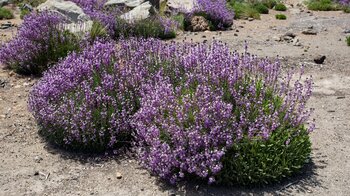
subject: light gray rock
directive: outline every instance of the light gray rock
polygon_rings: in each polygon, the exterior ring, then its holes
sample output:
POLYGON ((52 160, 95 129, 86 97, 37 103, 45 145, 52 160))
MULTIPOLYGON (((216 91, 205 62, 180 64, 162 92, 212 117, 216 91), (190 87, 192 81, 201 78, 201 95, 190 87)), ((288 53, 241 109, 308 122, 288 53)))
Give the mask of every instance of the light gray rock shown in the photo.
POLYGON ((40 11, 46 10, 50 10, 58 12, 67 17, 71 22, 88 21, 90 20, 90 17, 84 13, 82 8, 81 8, 76 4, 74 2, 61 0, 48 0, 44 3, 39 5, 37 8, 40 11))
POLYGON ((8 4, 9 2, 9 0, 0 0, 0 7, 8 4))
POLYGON ((121 19, 122 18, 128 21, 135 21, 145 19, 149 17, 151 13, 150 11, 152 7, 152 5, 147 1, 138 6, 134 8, 128 12, 122 15, 121 14, 121 19))
POLYGON ((167 3, 167 4, 170 9, 183 10, 189 11, 193 9, 195 5, 195 1, 193 0, 168 0, 167 3))
POLYGON ((309 28, 304 30, 303 29, 302 34, 309 35, 317 35, 317 31, 313 29, 309 28))
POLYGON ((138 6, 142 4, 145 0, 110 0, 105 3, 105 6, 114 6, 112 5, 125 6, 131 8, 137 7, 138 6))

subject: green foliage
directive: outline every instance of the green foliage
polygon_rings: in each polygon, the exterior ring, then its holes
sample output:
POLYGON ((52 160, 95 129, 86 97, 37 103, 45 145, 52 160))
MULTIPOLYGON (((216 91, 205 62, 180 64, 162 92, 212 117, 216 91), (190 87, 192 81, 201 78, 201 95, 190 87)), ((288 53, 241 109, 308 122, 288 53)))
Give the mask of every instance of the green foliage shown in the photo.
POLYGON ((0 7, 0 20, 5 19, 13 19, 14 17, 13 12, 12 14, 11 10, 4 8, 0 7))
POLYGON ((153 18, 149 18, 141 20, 140 20, 133 23, 133 35, 136 37, 141 37, 148 38, 152 37, 164 39, 168 39, 176 37, 176 33, 175 32, 171 32, 168 34, 167 35, 164 31, 164 29, 160 21, 153 18))
POLYGON ((107 31, 105 26, 100 23, 101 22, 94 21, 90 30, 89 34, 92 41, 94 41, 98 38, 100 37, 104 38, 102 37, 107 37, 108 35, 107 31))
POLYGON ((265 5, 267 8, 272 9, 274 7, 276 7, 274 6, 278 3, 277 2, 276 0, 262 0, 261 3, 265 5))
POLYGON ((172 18, 173 20, 178 22, 179 26, 180 29, 184 30, 185 28, 185 18, 184 14, 179 14, 172 16, 172 18))
POLYGON ((310 0, 307 4, 307 6, 309 10, 320 11, 330 11, 337 10, 335 4, 330 0, 310 0))
POLYGON ((287 19, 286 15, 282 14, 276 14, 275 16, 277 20, 286 20, 287 19))
POLYGON ((346 39, 347 45, 350 46, 350 37, 349 35, 346 39))
POLYGON ((47 0, 13 0, 13 2, 21 7, 21 5, 26 4, 28 4, 34 7, 36 7, 41 4, 45 2, 47 0))
POLYGON ((256 19, 260 19, 260 15, 258 10, 253 7, 253 5, 241 2, 239 2, 235 0, 231 0, 228 5, 234 10, 235 14, 235 19, 240 19, 250 17, 256 19))
POLYGON ((246 135, 238 143, 234 143, 233 147, 228 152, 223 159, 223 168, 218 177, 220 183, 229 185, 238 184, 244 185, 257 184, 268 184, 272 182, 278 181, 282 178, 290 176, 294 173, 300 171, 304 164, 308 162, 311 151, 311 144, 309 136, 305 128, 301 127, 297 128, 284 127, 275 131, 268 140, 264 141, 259 138, 253 139, 248 139, 246 135))
POLYGON ((269 12, 269 11, 268 7, 261 3, 258 3, 254 5, 254 8, 261 14, 268 14, 269 12))
POLYGON ((128 37, 138 37, 149 38, 151 37, 163 39, 168 39, 175 38, 176 34, 175 30, 173 30, 166 32, 161 20, 160 17, 153 17, 136 21, 129 23, 125 20, 119 17, 115 20, 117 20, 117 27, 119 27, 115 29, 115 39, 119 39, 121 37, 127 38, 128 37))
POLYGON ((283 4, 281 3, 279 3, 275 5, 274 9, 278 11, 286 11, 287 9, 287 7, 283 4))
POLYGON ((26 9, 21 9, 20 16, 21 19, 23 19, 26 15, 32 13, 28 10, 26 9))

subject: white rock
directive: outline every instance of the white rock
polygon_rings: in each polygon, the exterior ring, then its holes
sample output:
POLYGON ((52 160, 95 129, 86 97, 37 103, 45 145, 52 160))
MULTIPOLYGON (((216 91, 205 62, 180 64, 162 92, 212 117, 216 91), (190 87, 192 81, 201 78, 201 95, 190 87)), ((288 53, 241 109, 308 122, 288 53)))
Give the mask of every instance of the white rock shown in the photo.
POLYGON ((168 7, 172 9, 182 10, 189 11, 193 9, 195 4, 195 1, 193 0, 168 0, 167 3, 168 7))
POLYGON ((128 21, 133 21, 145 19, 149 17, 150 15, 150 10, 152 6, 149 1, 148 3, 148 1, 134 8, 128 12, 122 15, 121 14, 121 19, 122 18, 128 21))
POLYGON ((136 7, 140 5, 145 1, 143 0, 110 0, 105 3, 105 6, 117 5, 121 5, 126 6, 132 8, 136 7))
POLYGON ((44 3, 39 5, 37 8, 40 11, 46 10, 50 10, 58 12, 65 16, 72 22, 86 21, 90 20, 90 17, 84 13, 83 9, 73 2, 69 1, 59 0, 48 0, 44 3))

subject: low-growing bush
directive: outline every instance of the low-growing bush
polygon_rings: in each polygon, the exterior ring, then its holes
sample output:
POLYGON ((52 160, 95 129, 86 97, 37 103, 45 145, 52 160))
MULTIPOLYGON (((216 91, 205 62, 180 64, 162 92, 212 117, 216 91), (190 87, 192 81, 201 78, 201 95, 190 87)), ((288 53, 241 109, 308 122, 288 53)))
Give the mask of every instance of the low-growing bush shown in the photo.
POLYGON ((0 20, 5 19, 13 19, 14 17, 14 16, 11 10, 1 7, 0 8, 0 20))
POLYGON ((264 4, 260 3, 258 3, 254 5, 254 8, 261 14, 268 14, 269 12, 268 6, 267 8, 264 4))
POLYGON ((308 9, 318 11, 329 11, 336 10, 336 7, 332 0, 312 0, 307 3, 307 5, 308 9))
POLYGON ((262 0, 261 3, 263 3, 266 7, 270 9, 274 8, 277 3, 277 1, 275 0, 262 0))
POLYGON ((136 95, 134 90, 137 90, 136 79, 137 73, 131 76, 134 70, 130 69, 128 60, 126 50, 117 50, 115 43, 105 43, 97 42, 92 46, 87 48, 79 54, 73 53, 60 63, 45 73, 42 79, 35 85, 30 94, 29 101, 29 107, 41 128, 42 134, 52 142, 66 148, 77 150, 93 152, 99 152, 116 146, 124 142, 130 142, 131 130, 129 124, 129 117, 137 108, 136 95))
POLYGON ((260 14, 258 10, 253 7, 253 6, 246 3, 239 2, 235 0, 231 0, 229 3, 229 5, 234 11, 235 15, 235 19, 249 18, 260 19, 260 14))
POLYGON ((277 20, 286 20, 287 18, 287 16, 283 14, 276 14, 275 16, 277 20))
POLYGON ((346 41, 348 46, 350 46, 350 36, 348 36, 347 38, 346 36, 346 41))
POLYGON ((203 16, 211 23, 212 27, 211 29, 214 30, 221 29, 225 29, 233 25, 234 12, 226 7, 226 0, 197 0, 195 6, 191 12, 186 14, 186 18, 187 22, 190 21, 193 16, 199 16, 197 15, 203 16))
POLYGON ((280 3, 277 3, 274 8, 275 10, 280 11, 286 11, 287 9, 287 8, 284 4, 280 3))
POLYGON ((237 53, 233 53, 223 44, 215 43, 212 47, 201 44, 193 46, 180 46, 172 50, 175 57, 182 55, 180 60, 165 61, 162 68, 153 81, 144 84, 141 98, 140 110, 133 116, 133 122, 139 147, 139 157, 143 165, 155 174, 173 183, 186 177, 195 177, 208 180, 212 184, 215 180, 222 184, 236 184, 269 183, 290 175, 301 168, 308 160, 310 152, 310 143, 308 133, 314 129, 312 125, 308 130, 303 126, 310 115, 310 111, 306 110, 305 105, 311 94, 311 80, 307 79, 304 84, 298 79, 293 86, 291 82, 292 74, 282 77, 279 63, 257 58, 246 53, 241 56, 237 53), (166 66, 175 64, 170 75, 166 66))
POLYGON ((295 78, 290 70, 285 76, 278 61, 272 62, 266 59, 260 59, 246 52, 242 54, 231 51, 224 43, 216 42, 212 45, 184 43, 166 43, 159 40, 130 39, 114 43, 96 42, 93 46, 86 48, 81 54, 73 53, 63 61, 45 73, 44 77, 35 85, 29 96, 29 107, 44 134, 54 142, 67 148, 91 151, 101 151, 127 143, 134 137, 138 155, 140 162, 154 174, 173 183, 185 178, 194 177, 207 180, 211 183, 232 184, 269 183, 290 175, 299 170, 308 159, 310 152, 309 132, 313 130, 314 126, 305 127, 312 110, 306 109, 306 103, 311 96, 312 80, 308 78, 302 81, 302 74, 295 78))
POLYGON ((59 28, 60 24, 64 23, 65 19, 59 14, 52 12, 43 12, 41 13, 33 13, 26 17, 15 38, 2 46, 0 49, 0 61, 12 69, 13 69, 19 73, 26 74, 40 74, 62 58, 66 57, 70 52, 79 49, 79 42, 76 36, 68 31, 59 28))

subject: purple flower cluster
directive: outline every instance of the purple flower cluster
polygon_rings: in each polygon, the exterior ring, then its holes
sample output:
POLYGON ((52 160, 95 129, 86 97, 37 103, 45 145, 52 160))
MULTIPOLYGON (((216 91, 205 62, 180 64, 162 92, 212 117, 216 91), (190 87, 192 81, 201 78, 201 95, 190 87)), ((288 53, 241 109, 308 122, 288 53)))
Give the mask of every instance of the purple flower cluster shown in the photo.
POLYGON ((226 5, 227 4, 226 0, 197 0, 195 6, 192 11, 191 10, 190 16, 198 14, 204 14, 208 20, 212 22, 216 29, 223 29, 232 26, 233 23, 234 13, 233 11, 228 9, 226 5))
MULTIPOLYGON (((279 61, 272 62, 267 59, 260 59, 246 52, 242 54, 232 51, 223 43, 215 42, 211 45, 204 44, 167 42, 151 39, 131 39, 113 43, 96 43, 79 54, 74 53, 65 60, 47 72, 30 94, 29 108, 41 126, 50 134, 57 137, 56 142, 64 141, 65 145, 86 148, 96 147, 102 149, 113 147, 127 134, 135 137, 140 162, 153 173, 173 183, 191 174, 213 182, 223 168, 222 159, 232 146, 244 138, 267 141, 275 130, 293 127, 297 129, 304 126, 307 122, 311 112, 305 105, 311 95, 312 79, 307 79, 303 82, 300 77, 295 77, 291 70, 283 77, 279 61)), ((314 126, 310 125, 308 131, 312 131, 314 126)))
POLYGON ((65 19, 59 14, 52 12, 42 12, 40 13, 33 13, 25 17, 24 21, 19 30, 15 38, 9 42, 3 45, 0 49, 0 62, 10 66, 18 67, 21 69, 26 70, 37 69, 38 63, 40 64, 40 59, 36 59, 48 52, 50 45, 48 44, 54 41, 61 42, 61 43, 67 41, 63 35, 58 28, 59 24, 65 23, 65 19))
MULTIPOLYGON (((86 48, 79 54, 73 53, 60 63, 45 73, 43 77, 35 86, 30 93, 29 102, 29 108, 38 122, 48 134, 58 138, 54 138, 56 143, 75 148, 91 150, 104 150, 110 147, 114 147, 118 141, 124 140, 120 137, 130 135, 129 117, 137 108, 137 103, 135 98, 139 90, 137 88, 139 79, 137 74, 132 74, 139 71, 128 65, 129 59, 122 49, 117 49, 115 43, 111 42, 107 43, 98 42, 91 46, 86 48)), ((132 62, 137 63, 137 59, 132 62)))
MULTIPOLYGON (((152 81, 143 85, 142 92, 141 109, 134 115, 133 122, 139 144, 139 153, 142 164, 152 172, 173 183, 189 174, 208 179, 210 183, 215 181, 215 176, 222 168, 221 159, 234 143, 245 137, 252 139, 268 140, 272 133, 277 129, 283 127, 301 127, 307 122, 311 111, 305 108, 305 104, 311 95, 311 79, 306 79, 304 84, 300 78, 294 79, 291 71, 285 78, 281 78, 281 72, 279 62, 271 62, 266 59, 260 59, 247 53, 241 55, 236 52, 232 53, 224 44, 218 42, 210 46, 203 44, 186 44, 182 45, 171 44, 162 50, 168 52, 158 52, 159 56, 169 56, 161 59, 171 59, 166 61, 152 81)), ((310 125, 309 131, 313 131, 313 125, 310 125)))
POLYGON ((340 4, 344 5, 345 6, 350 6, 350 0, 338 0, 340 4))

